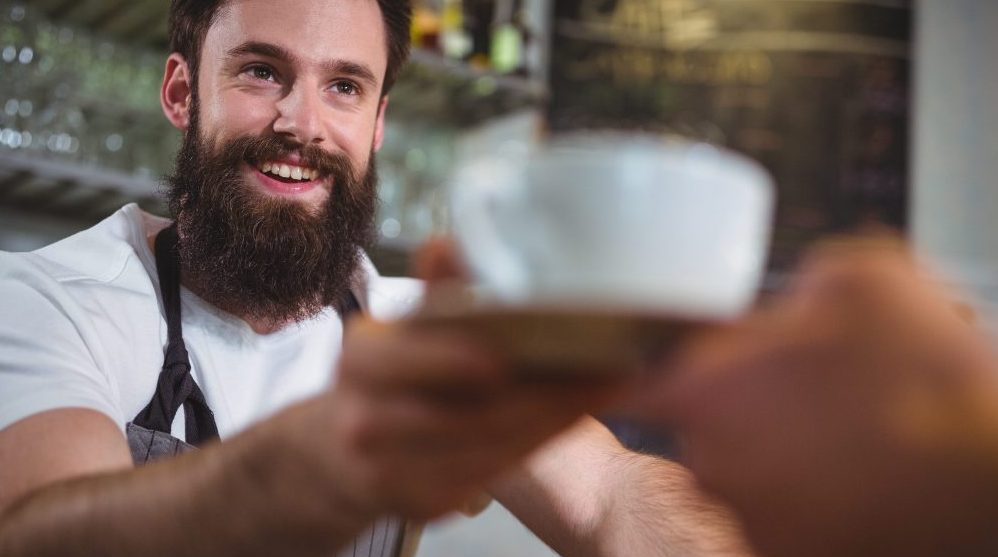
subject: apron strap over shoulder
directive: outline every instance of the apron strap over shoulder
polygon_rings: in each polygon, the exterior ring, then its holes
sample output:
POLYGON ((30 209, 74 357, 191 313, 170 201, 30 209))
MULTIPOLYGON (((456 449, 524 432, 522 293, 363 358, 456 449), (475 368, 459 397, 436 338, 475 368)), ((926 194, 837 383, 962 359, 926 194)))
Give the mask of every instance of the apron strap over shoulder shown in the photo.
POLYGON ((168 331, 168 341, 165 351, 164 363, 158 380, 156 393, 148 404, 132 422, 147 429, 169 434, 178 409, 183 405, 185 410, 186 442, 196 446, 218 438, 217 426, 212 412, 208 406, 203 393, 192 377, 189 357, 183 338, 181 320, 180 281, 180 267, 176 223, 158 233, 155 242, 155 258, 168 331))

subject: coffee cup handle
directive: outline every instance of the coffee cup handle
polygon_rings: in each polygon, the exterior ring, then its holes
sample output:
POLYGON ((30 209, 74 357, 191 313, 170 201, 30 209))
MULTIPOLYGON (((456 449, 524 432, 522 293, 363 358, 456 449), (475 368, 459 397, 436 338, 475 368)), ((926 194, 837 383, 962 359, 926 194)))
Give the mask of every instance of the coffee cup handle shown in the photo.
POLYGON ((480 285, 491 291, 484 293, 497 295, 504 301, 514 301, 524 296, 528 285, 527 275, 522 259, 504 242, 498 212, 509 206, 509 199, 521 185, 522 177, 515 175, 510 165, 488 160, 471 164, 459 171, 452 187, 451 205, 453 222, 456 238, 465 258, 480 285))

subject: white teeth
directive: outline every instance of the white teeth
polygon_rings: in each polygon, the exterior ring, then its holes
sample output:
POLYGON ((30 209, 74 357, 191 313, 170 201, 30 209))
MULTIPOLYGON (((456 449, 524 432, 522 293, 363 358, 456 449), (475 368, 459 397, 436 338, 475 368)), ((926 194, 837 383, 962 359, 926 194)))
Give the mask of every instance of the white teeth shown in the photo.
POLYGON ((290 178, 296 180, 301 180, 310 181, 318 178, 320 173, 316 170, 273 162, 265 162, 260 165, 259 170, 264 173, 268 173, 285 178, 290 178))

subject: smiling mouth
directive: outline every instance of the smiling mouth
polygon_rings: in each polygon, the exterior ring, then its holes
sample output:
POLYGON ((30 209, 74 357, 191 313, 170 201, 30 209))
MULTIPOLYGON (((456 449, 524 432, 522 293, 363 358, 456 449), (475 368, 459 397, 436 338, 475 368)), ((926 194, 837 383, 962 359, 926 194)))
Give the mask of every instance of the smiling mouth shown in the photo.
POLYGON ((293 184, 303 184, 318 179, 321 175, 319 171, 311 168, 291 165, 275 162, 266 162, 253 166, 261 173, 271 178, 284 183, 293 184))

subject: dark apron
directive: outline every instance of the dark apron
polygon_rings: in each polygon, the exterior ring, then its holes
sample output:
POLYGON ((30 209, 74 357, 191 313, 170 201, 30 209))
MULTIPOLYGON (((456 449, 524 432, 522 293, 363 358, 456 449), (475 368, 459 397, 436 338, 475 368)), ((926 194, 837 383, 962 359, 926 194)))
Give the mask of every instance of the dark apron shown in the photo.
MULTIPOLYGON (((180 289, 180 270, 176 226, 172 225, 159 233, 155 240, 155 259, 168 332, 168 338, 163 366, 158 379, 156 391, 148 405, 125 427, 133 462, 137 465, 191 451, 219 437, 214 417, 201 390, 192 377, 189 358, 182 335, 180 289), (171 436, 171 425, 181 404, 185 411, 185 442, 171 436)), ((402 552, 406 522, 398 518, 384 518, 346 547, 339 555, 354 557, 396 557, 402 552)), ((359 313, 361 309, 355 296, 351 292, 341 314, 345 325, 348 318, 359 313)))

